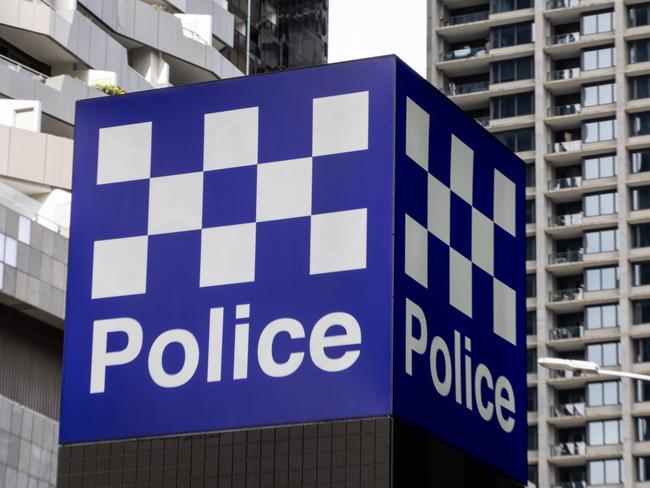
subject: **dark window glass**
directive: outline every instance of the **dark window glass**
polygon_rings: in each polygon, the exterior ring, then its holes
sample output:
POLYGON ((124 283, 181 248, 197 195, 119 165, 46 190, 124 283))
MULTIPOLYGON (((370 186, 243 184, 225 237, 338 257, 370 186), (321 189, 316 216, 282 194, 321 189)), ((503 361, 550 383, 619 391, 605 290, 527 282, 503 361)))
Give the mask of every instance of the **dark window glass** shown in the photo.
POLYGON ((646 381, 640 381, 639 380, 635 381, 635 390, 635 402, 645 402, 650 401, 650 382, 646 381))
POLYGON ((526 277, 526 297, 529 298, 535 298, 536 296, 536 275, 534 274, 527 274, 526 277))
POLYGON ((650 338, 643 338, 634 340, 634 362, 639 363, 650 362, 650 338))
POLYGON ((525 93, 501 97, 496 97, 491 100, 492 112, 492 118, 495 119, 532 114, 534 101, 532 92, 525 93))
POLYGON ((641 112, 641 113, 630 114, 630 135, 633 136, 646 135, 650 134, 650 112, 641 112))
POLYGON ((643 76, 634 77, 629 79, 629 99, 641 99, 650 97, 650 75, 645 75, 643 76))
POLYGON ((535 349, 527 349, 527 373, 536 373, 537 371, 537 350, 535 349))
POLYGON ((532 57, 526 57, 524 58, 519 58, 497 62, 491 64, 491 71, 492 83, 497 83, 520 80, 533 78, 534 62, 532 57))
POLYGON ((639 39, 641 40, 629 41, 628 44, 628 61, 630 64, 644 62, 650 60, 650 39, 639 39))
POLYGON ((527 478, 529 482, 529 486, 537 486, 538 482, 538 466, 536 465, 529 465, 528 468, 528 474, 527 478))
POLYGON ((528 412, 532 412, 537 411, 537 388, 535 387, 531 387, 527 388, 527 410, 528 412))
POLYGON ((639 26, 648 25, 650 17, 649 14, 650 4, 646 3, 628 7, 628 27, 634 27, 639 26))
POLYGON ((525 181, 526 187, 534 187, 536 179, 535 178, 535 168, 534 164, 527 164, 525 167, 525 181))
POLYGON ((650 150, 646 149, 642 149, 644 150, 632 151, 630 153, 631 172, 636 173, 650 171, 650 150))
POLYGON ((536 322, 536 312, 534 311, 527 311, 526 314, 526 334, 529 335, 536 335, 537 331, 536 322))
POLYGON ((492 47, 497 48, 529 43, 532 42, 532 22, 527 22, 525 23, 513 24, 497 27, 492 29, 491 34, 492 47))
POLYGON ((537 426, 527 426, 527 449, 533 451, 538 449, 538 432, 537 426))
POLYGON ((644 299, 642 300, 637 300, 632 302, 633 314, 633 322, 635 325, 642 324, 650 323, 650 299, 644 299))
POLYGON ((633 276, 632 280, 633 286, 642 286, 650 284, 650 262, 640 262, 636 263, 633 263, 633 276))
POLYGON ((532 0, 491 0, 490 4, 490 8, 492 12, 496 13, 501 12, 512 11, 522 9, 532 8, 532 0))
MULTIPOLYGON (((646 456, 636 457, 637 469, 637 481, 641 482, 650 481, 650 457, 646 456)), ((647 438, 643 441, 648 441, 649 439, 647 438)), ((636 420, 641 420, 640 418, 636 420)))
POLYGON ((529 128, 515 130, 499 132, 493 135, 497 138, 513 152, 529 151, 534 149, 534 127, 529 128))
POLYGON ((650 185, 645 187, 637 187, 632 189, 632 210, 639 210, 646 209, 650 208, 650 185))
POLYGON ((535 223, 536 218, 535 215, 535 200, 526 200, 525 209, 525 222, 526 224, 530 224, 535 223))
POLYGON ((526 237, 526 260, 535 260, 536 258, 536 240, 534 236, 528 236, 530 237, 526 237))

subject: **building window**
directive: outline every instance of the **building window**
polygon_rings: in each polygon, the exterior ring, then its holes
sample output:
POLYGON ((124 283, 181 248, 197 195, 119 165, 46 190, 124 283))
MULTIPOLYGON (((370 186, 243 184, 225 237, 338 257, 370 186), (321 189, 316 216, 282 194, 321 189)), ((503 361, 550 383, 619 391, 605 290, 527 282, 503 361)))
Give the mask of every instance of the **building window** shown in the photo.
POLYGON ((535 260, 536 258, 536 241, 535 236, 528 236, 530 237, 526 237, 526 260, 535 260))
POLYGON ((526 200, 525 205, 525 223, 528 224, 534 224, 536 220, 535 201, 536 200, 526 200))
POLYGON ((650 417, 637 417, 635 420, 635 437, 637 442, 643 442, 650 441, 650 417))
POLYGON ((633 314, 633 323, 634 325, 650 323, 650 299, 645 299, 641 300, 637 300, 632 302, 633 314))
POLYGON ((601 11, 596 13, 587 13, 582 16, 582 24, 581 29, 583 35, 596 34, 596 33, 609 32, 613 30, 613 11, 601 11))
POLYGON ((602 47, 585 50, 582 53, 582 70, 591 70, 605 68, 614 66, 615 54, 615 50, 614 46, 605 46, 607 47, 602 47))
POLYGON ((605 155, 601 156, 593 157, 583 159, 583 174, 585 179, 594 179, 615 176, 617 173, 617 159, 615 155, 605 155))
POLYGON ((650 60, 650 39, 639 39, 641 40, 629 41, 628 44, 628 62, 631 64, 636 63, 645 62, 650 60))
POLYGON ((608 342, 610 343, 588 344, 586 350, 587 361, 591 361, 603 366, 614 366, 619 365, 619 342, 608 342))
POLYGON ((491 0, 490 4, 490 8, 493 13, 505 12, 523 9, 532 8, 532 0, 491 0))
POLYGON ((650 261, 643 262, 633 263, 633 278, 632 280, 633 286, 642 286, 650 284, 650 261))
POLYGON ((650 362, 650 338, 643 338, 634 340, 634 363, 641 363, 650 362))
POLYGON ((491 40, 493 48, 498 48, 511 46, 530 43, 533 42, 533 23, 529 22, 524 23, 512 24, 493 28, 491 31, 491 40))
POLYGON ((630 135, 633 136, 647 135, 650 134, 650 112, 639 112, 641 113, 630 114, 630 135))
POLYGON ((618 203, 617 192, 606 192, 597 194, 585 195, 583 205, 585 216, 590 216, 607 215, 615 213, 618 211, 618 203))
POLYGON ((622 481, 622 459, 607 459, 605 460, 598 460, 590 461, 588 465, 588 485, 597 485, 620 484, 622 481))
POLYGON ((618 266, 612 266, 610 267, 594 268, 585 270, 585 282, 587 291, 596 291, 616 289, 618 286, 618 266))
POLYGON ((527 311, 526 314, 526 334, 529 335, 536 335, 537 331, 536 322, 536 312, 534 311, 527 311))
POLYGON ((615 84, 611 82, 583 86, 582 99, 583 106, 594 106, 614 103, 616 100, 616 91, 615 84))
POLYGON ((641 210, 650 208, 650 186, 645 186, 643 187, 636 187, 632 189, 632 210, 641 210))
POLYGON ((535 187, 535 180, 536 182, 535 173, 535 165, 533 164, 526 164, 525 169, 525 183, 526 187, 535 187))
POLYGON ((538 483, 538 466, 536 465, 528 465, 528 473, 527 478, 529 483, 528 484, 529 487, 536 487, 538 483))
POLYGON ((645 402, 650 401, 650 382, 637 380, 635 383, 636 386, 635 391, 635 402, 645 402))
POLYGON ((528 151, 534 149, 534 127, 523 129, 499 132, 494 134, 496 138, 514 152, 528 151))
POLYGON ((621 443, 621 419, 613 419, 615 420, 592 421, 587 424, 588 445, 592 446, 597 446, 617 444, 621 443))
POLYGON ((650 246, 650 223, 640 224, 632 225, 630 229, 631 247, 634 248, 646 247, 650 246))
POLYGON ((534 274, 527 274, 526 277, 526 297, 529 298, 535 298, 536 296, 536 274, 532 273, 534 274))
POLYGON ((587 397, 589 407, 608 406, 620 404, 620 381, 606 381, 604 382, 595 382, 587 384, 587 397))
POLYGON ((538 448, 538 431, 537 426, 527 426, 527 449, 530 451, 536 451, 538 448))
POLYGON ((491 107, 492 111, 491 118, 496 119, 533 114, 534 110, 534 96, 533 92, 529 92, 520 94, 491 98, 491 107))
POLYGON ((584 241, 585 253, 589 254, 614 251, 618 249, 618 229, 606 229, 601 230, 585 232, 584 237, 584 241))
POLYGON ((586 327, 591 330, 595 329, 610 328, 618 327, 619 323, 618 316, 619 312, 619 308, 618 304, 606 304, 600 305, 586 307, 585 312, 586 327))
POLYGON ((534 74, 534 63, 532 55, 531 57, 519 58, 497 62, 491 64, 491 79, 492 83, 499 83, 533 78, 534 74))
POLYGON ((601 120, 584 122, 582 126, 582 136, 583 142, 587 143, 611 140, 616 138, 616 122, 614 118, 610 119, 605 119, 601 120))
MULTIPOLYGON (((636 457, 637 467, 637 481, 642 482, 646 481, 650 481, 650 457, 647 456, 643 457, 636 457)), ((647 441, 650 439, 643 439, 647 441)))
POLYGON ((650 20, 650 3, 641 4, 635 5, 628 7, 628 27, 634 27, 648 25, 650 20))
POLYGON ((650 171, 650 150, 647 149, 630 152, 630 161, 631 167, 630 169, 632 173, 636 173, 650 171))
POLYGON ((650 76, 648 75, 634 77, 629 79, 629 99, 641 99, 650 97, 650 76))
POLYGON ((526 369, 527 373, 536 373, 537 371, 537 350, 535 349, 527 349, 527 353, 526 355, 527 361, 527 365, 526 369))

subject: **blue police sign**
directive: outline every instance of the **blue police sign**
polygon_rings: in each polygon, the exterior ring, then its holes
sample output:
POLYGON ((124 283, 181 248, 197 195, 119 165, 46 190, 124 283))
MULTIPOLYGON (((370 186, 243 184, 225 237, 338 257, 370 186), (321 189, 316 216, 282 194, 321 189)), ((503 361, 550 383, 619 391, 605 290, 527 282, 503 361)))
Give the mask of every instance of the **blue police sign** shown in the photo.
POLYGON ((66 443, 395 414, 520 480, 525 480, 525 394, 523 166, 508 150, 393 56, 323 67, 80 102, 77 109, 68 295, 60 442, 66 443))

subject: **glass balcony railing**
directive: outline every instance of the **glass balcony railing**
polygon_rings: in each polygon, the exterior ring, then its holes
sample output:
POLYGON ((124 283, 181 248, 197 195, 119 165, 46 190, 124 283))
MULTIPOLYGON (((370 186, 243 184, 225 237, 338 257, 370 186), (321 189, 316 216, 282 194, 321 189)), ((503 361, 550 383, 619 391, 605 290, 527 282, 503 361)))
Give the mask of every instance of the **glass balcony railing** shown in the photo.
POLYGON ((575 103, 573 104, 559 105, 552 107, 548 108, 548 116, 550 117, 555 116, 559 116, 579 114, 581 111, 581 103, 575 103))
POLYGON ((574 32, 572 33, 558 34, 550 36, 547 39, 549 45, 559 45, 572 43, 580 40, 580 32, 574 32))
POLYGON ((548 149, 548 153, 559 153, 575 151, 581 151, 582 141, 580 140, 570 140, 572 141, 557 142, 549 144, 548 149))
POLYGON ((551 456, 567 456, 584 455, 586 452, 586 442, 564 442, 551 446, 551 456))
POLYGON ((467 59, 475 57, 487 55, 488 51, 489 51, 487 46, 471 47, 467 46, 459 49, 444 52, 440 53, 440 61, 447 61, 463 59, 467 59))
POLYGON ((585 416, 586 405, 583 401, 578 403, 571 403, 563 404, 556 406, 552 406, 550 413, 551 417, 570 417, 585 416))
POLYGON ((570 481, 566 482, 560 482, 559 484, 555 484, 552 488, 587 488, 587 486, 586 481, 570 481))
POLYGON ((570 326, 560 327, 554 328, 549 331, 549 340, 559 340, 566 339, 579 338, 584 335, 584 325, 574 325, 570 326))
POLYGON ((549 255, 549 260, 550 264, 560 264, 580 262, 583 260, 583 252, 580 248, 579 250, 574 250, 558 252, 553 253, 549 255))
POLYGON ((547 0, 547 9, 555 9, 575 7, 580 4, 580 0, 547 0))
POLYGON ((579 225, 582 221, 582 213, 577 213, 573 214, 569 214, 559 215, 553 216, 549 218, 549 226, 554 227, 559 227, 571 225, 579 225))
POLYGON ((560 302, 577 300, 583 298, 584 294, 583 288, 569 288, 567 289, 563 289, 552 291, 550 293, 550 302, 560 302))
POLYGON ((442 22, 444 26, 457 25, 487 20, 489 17, 489 11, 484 11, 467 14, 451 16, 444 18, 442 22))
POLYGON ((463 83, 459 83, 449 82, 445 91, 446 96, 452 96, 473 93, 478 92, 485 91, 489 89, 489 81, 479 81, 477 82, 463 83))
POLYGON ((573 177, 557 178, 548 181, 548 190, 559 190, 564 189, 577 188, 581 186, 582 181, 582 177, 578 176, 573 177))
POLYGON ((49 77, 35 70, 2 55, 0 55, 0 64, 16 72, 22 72, 26 73, 31 76, 32 79, 39 82, 44 83, 49 77))
POLYGON ((581 71, 579 67, 571 68, 550 71, 547 76, 548 81, 564 80, 576 78, 580 76, 581 71))
POLYGON ((580 371, 557 370, 550 370, 549 374, 551 379, 560 379, 575 378, 580 377, 585 374, 580 371))
POLYGON ((480 116, 482 117, 478 117, 474 118, 475 121, 481 125, 485 127, 486 127, 489 125, 490 121, 490 117, 488 116, 480 116))

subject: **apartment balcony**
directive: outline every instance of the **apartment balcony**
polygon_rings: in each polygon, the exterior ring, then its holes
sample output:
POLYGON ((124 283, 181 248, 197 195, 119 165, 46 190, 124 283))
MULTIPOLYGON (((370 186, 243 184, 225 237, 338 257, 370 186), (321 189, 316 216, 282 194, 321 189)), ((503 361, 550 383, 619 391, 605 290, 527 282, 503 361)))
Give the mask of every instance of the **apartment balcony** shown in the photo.
POLYGON ((565 18, 568 16, 575 18, 576 14, 593 9, 595 7, 600 6, 613 5, 613 0, 547 0, 544 15, 546 18, 555 20, 565 18))
POLYGON ((572 481, 568 482, 563 482, 557 483, 553 485, 553 488, 587 488, 587 486, 586 481, 572 481))
POLYGON ((584 288, 568 288, 566 289, 554 290, 549 293, 549 302, 570 302, 584 299, 584 288))
MULTIPOLYGON (((615 68, 611 67, 598 69, 584 70, 576 66, 577 67, 549 71, 547 74, 547 79, 544 86, 553 94, 576 92, 580 90, 582 84, 586 82, 595 82, 604 81, 613 78, 615 74, 615 68)), ((568 47, 559 48, 564 52, 568 47)))
POLYGON ((486 56, 489 51, 487 46, 481 46, 477 47, 466 47, 454 50, 441 52, 440 55, 440 62, 452 61, 468 59, 480 56, 486 56))
POLYGON ((568 104, 551 107, 547 110, 548 117, 558 117, 563 116, 580 114, 582 107, 580 103, 576 103, 572 104, 568 104))
POLYGON ((484 10, 486 11, 476 12, 468 14, 451 16, 443 18, 442 22, 442 26, 452 26, 461 25, 483 21, 488 20, 490 15, 488 10, 484 10))
POLYGON ((579 103, 551 106, 547 112, 547 117, 545 120, 546 125, 554 131, 570 130, 579 127, 581 122, 588 119, 611 117, 615 116, 616 112, 616 103, 597 105, 585 106, 579 103))
POLYGON ((582 212, 578 213, 560 215, 549 217, 548 224, 549 227, 563 227, 580 225, 582 224, 583 216, 582 212))
POLYGON ((548 422, 557 428, 568 428, 584 426, 586 422, 586 405, 583 401, 576 403, 568 403, 550 407, 548 422))
POLYGON ((572 33, 568 33, 552 35, 547 38, 547 45, 564 45, 577 42, 580 40, 580 32, 574 32, 572 33))
POLYGON ((547 74, 547 81, 554 81, 567 80, 579 78, 581 74, 581 70, 579 67, 571 68, 550 71, 547 74))
POLYGON ((562 153, 573 152, 577 152, 581 151, 582 147, 582 140, 572 140, 570 141, 558 142, 550 143, 547 148, 547 152, 550 154, 562 153))
POLYGON ((553 253, 549 255, 549 265, 563 265, 582 262, 583 260, 584 253, 582 249, 577 249, 579 250, 574 250, 558 252, 553 253))
POLYGON ((552 328, 549 332, 549 340, 552 341, 566 340, 585 337, 584 336, 585 329, 583 324, 578 324, 572 325, 561 327, 552 328))
POLYGON ((586 456, 587 450, 585 442, 563 442, 551 446, 551 450, 550 454, 551 458, 573 457, 586 456))
POLYGON ((488 116, 484 116, 480 117, 477 117, 473 119, 479 124, 484 127, 488 127, 490 124, 490 117, 488 116))

